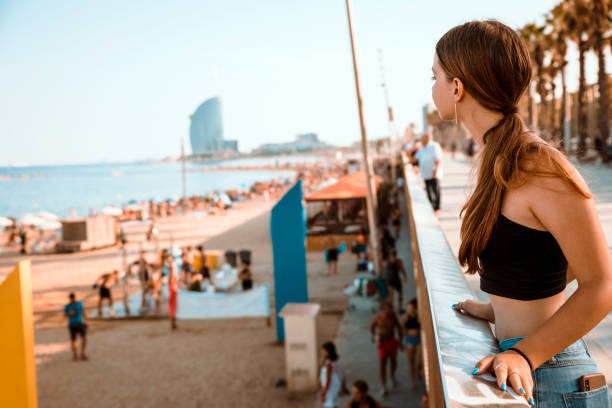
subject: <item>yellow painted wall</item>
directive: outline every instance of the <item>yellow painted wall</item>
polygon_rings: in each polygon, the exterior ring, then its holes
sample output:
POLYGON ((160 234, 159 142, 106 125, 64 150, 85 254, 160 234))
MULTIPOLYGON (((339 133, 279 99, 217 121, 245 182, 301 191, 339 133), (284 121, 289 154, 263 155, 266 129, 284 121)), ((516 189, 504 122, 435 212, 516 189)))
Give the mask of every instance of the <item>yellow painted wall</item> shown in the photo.
POLYGON ((37 408, 37 398, 34 347, 33 316, 30 262, 22 260, 0 285, 0 328, 2 334, 0 338, 0 407, 37 408))
MULTIPOLYGON (((329 235, 307 235, 306 243, 306 247, 307 251, 325 251, 325 241, 329 235)), ((349 253, 354 241, 356 241, 357 234, 333 234, 335 241, 339 246, 342 241, 346 241, 347 250, 349 253)))

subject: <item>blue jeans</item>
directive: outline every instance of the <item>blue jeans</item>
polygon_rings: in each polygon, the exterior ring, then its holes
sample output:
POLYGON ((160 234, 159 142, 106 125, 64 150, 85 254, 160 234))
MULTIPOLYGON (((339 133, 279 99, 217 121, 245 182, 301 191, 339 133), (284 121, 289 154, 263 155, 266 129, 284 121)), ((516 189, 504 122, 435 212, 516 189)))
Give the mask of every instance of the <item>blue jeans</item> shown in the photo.
MULTIPOLYGON (((598 373, 599 370, 591 358, 584 341, 580 339, 544 363, 532 373, 532 377, 534 385, 533 397, 537 408, 611 408, 608 386, 585 392, 579 392, 579 379, 582 375, 598 373)), ((506 351, 524 338, 518 337, 500 341, 499 346, 502 351, 506 351)))

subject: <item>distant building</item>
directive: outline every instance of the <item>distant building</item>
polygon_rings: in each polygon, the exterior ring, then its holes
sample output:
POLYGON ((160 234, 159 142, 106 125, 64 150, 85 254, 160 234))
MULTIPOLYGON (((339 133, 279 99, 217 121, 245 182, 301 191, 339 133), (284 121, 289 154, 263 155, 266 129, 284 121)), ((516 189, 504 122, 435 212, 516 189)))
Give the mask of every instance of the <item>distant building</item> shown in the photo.
POLYGON ((322 150, 332 147, 334 147, 319 140, 317 133, 308 133, 297 135, 296 140, 292 142, 282 143, 272 143, 264 144, 253 150, 253 154, 270 155, 296 153, 307 153, 315 151, 322 150))
POLYGON ((190 117, 191 121, 190 130, 190 138, 192 150, 192 154, 198 156, 211 156, 219 152, 228 151, 238 152, 238 144, 236 140, 223 140, 223 131, 221 111, 221 100, 217 97, 213 97, 202 103, 190 117))

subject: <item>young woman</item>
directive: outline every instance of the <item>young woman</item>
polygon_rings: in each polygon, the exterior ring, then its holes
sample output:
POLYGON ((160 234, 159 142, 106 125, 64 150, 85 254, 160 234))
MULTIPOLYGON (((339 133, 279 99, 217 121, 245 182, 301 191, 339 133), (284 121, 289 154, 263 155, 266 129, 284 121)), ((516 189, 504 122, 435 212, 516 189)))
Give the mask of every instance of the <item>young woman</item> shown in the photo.
POLYGON ((418 319, 417 304, 417 299, 415 297, 407 303, 407 311, 402 320, 403 331, 404 337, 403 341, 407 356, 411 385, 411 389, 416 389, 417 385, 416 380, 421 378, 422 360, 421 362, 420 331, 420 323, 418 319))
POLYGON ((568 160, 558 151, 525 126, 517 112, 517 106, 531 79, 532 68, 527 48, 515 31, 497 21, 474 21, 451 29, 437 42, 433 68, 433 98, 442 119, 462 122, 480 146, 477 184, 462 211, 461 244, 458 258, 469 274, 480 273, 481 289, 489 294, 490 304, 468 300, 452 306, 456 309, 495 323, 495 334, 499 341, 500 353, 482 358, 475 366, 474 375, 493 370, 501 390, 511 387, 537 407, 561 407, 569 399, 579 398, 589 406, 607 406, 608 390, 604 387, 586 392, 579 392, 579 377, 598 372, 581 338, 612 310, 612 259, 588 186, 568 160), (578 290, 566 301, 564 289, 567 281, 578 280, 578 290))
POLYGON ((344 380, 338 359, 339 359, 335 346, 333 342, 327 342, 322 345, 322 362, 320 365, 320 370, 319 383, 322 393, 322 397, 323 407, 330 408, 337 407, 340 394, 344 388, 344 380))

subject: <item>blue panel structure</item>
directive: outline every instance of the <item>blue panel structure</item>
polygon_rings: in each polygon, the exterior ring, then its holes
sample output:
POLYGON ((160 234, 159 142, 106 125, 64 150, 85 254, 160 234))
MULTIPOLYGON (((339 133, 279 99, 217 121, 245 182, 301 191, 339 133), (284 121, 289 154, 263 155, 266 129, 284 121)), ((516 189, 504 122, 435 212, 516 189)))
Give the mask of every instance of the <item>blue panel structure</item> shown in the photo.
POLYGON ((306 251, 305 244, 306 232, 301 181, 298 181, 272 209, 271 220, 271 234, 273 250, 274 266, 275 304, 277 336, 278 342, 284 342, 284 323, 282 318, 278 317, 278 314, 287 302, 302 303, 308 303, 308 294, 306 264, 306 251))

